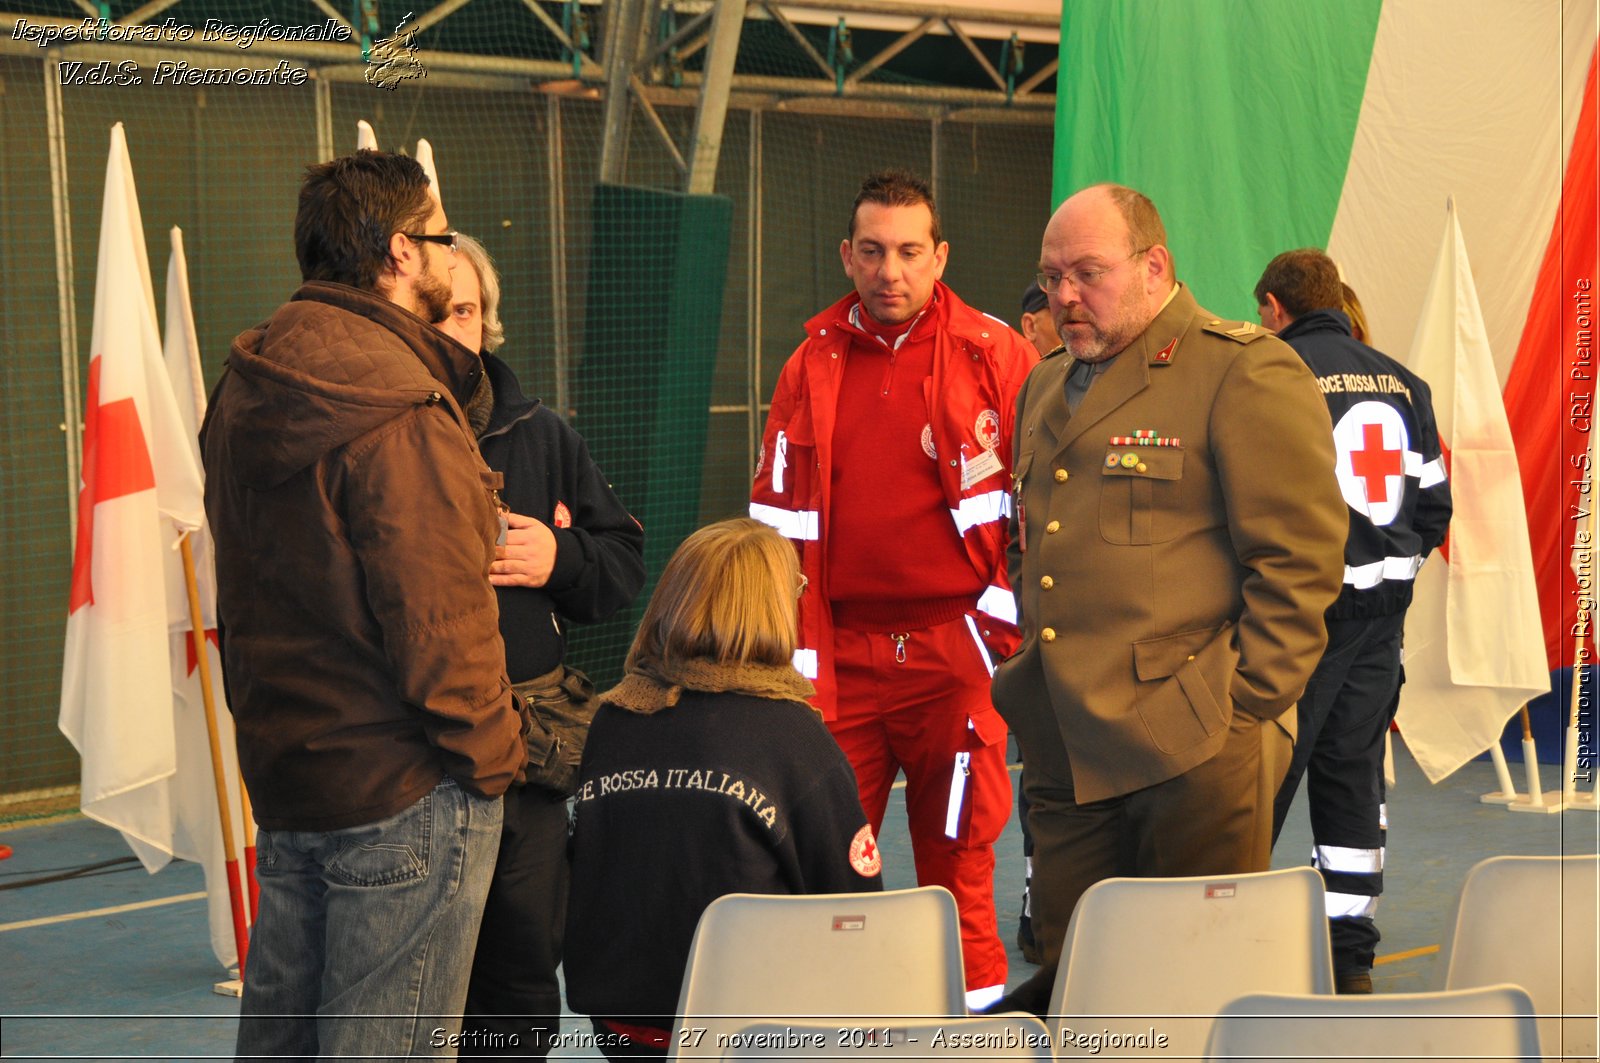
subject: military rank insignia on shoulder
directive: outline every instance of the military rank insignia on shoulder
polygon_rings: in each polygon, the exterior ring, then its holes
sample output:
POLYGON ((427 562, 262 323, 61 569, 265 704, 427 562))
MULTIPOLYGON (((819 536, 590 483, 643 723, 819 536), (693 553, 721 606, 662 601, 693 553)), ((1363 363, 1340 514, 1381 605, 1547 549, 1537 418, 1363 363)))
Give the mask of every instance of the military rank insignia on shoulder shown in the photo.
POLYGON ((1247 344, 1272 334, 1257 324, 1246 321, 1233 321, 1221 319, 1210 319, 1203 327, 1206 332, 1221 336, 1242 344, 1247 344))

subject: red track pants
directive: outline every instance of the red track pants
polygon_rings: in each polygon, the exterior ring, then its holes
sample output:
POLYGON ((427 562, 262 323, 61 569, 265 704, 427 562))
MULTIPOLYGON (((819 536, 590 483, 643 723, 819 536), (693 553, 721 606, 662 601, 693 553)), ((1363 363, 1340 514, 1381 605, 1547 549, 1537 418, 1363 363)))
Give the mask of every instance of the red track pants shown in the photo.
POLYGON ((955 896, 960 914, 968 1004, 983 1007, 1000 996, 1007 978, 1007 955, 998 933, 994 896, 994 844, 1007 824, 1012 806, 1011 783, 1005 760, 1006 727, 991 705, 989 669, 970 622, 964 617, 935 627, 907 633, 872 633, 835 629, 835 661, 838 695, 837 718, 828 725, 856 772, 862 805, 876 833, 880 830, 892 786, 899 771, 905 772, 907 812, 919 885, 943 885, 955 896))

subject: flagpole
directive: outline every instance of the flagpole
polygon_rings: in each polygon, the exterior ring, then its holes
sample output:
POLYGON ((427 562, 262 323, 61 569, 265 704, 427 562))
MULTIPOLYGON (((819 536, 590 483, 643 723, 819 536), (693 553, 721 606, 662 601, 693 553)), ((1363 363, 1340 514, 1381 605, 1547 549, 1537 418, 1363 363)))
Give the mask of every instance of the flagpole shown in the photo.
POLYGON ((1507 811, 1542 814, 1560 813, 1563 809, 1560 791, 1551 791, 1547 793, 1542 790, 1536 747, 1531 726, 1531 717, 1526 703, 1519 709, 1522 734, 1522 752, 1529 795, 1526 801, 1514 801, 1506 806, 1507 811))
POLYGON ((245 875, 248 886, 248 910, 249 924, 253 927, 256 920, 259 904, 259 889, 256 871, 256 853, 253 808, 241 773, 239 780, 239 787, 243 824, 246 840, 244 848, 245 875))
MULTIPOLYGON (((190 636, 195 649, 208 735, 220 823, 224 846, 225 867, 233 919, 240 978, 244 976, 249 937, 246 927, 244 900, 221 750, 200 599, 190 535, 186 530, 179 541, 191 619, 190 636)), ((244 787, 241 775, 240 788, 242 794, 244 787)))
POLYGON ((1480 795, 1480 803, 1507 805, 1520 799, 1513 782, 1505 756, 1498 739, 1488 748, 1500 788, 1500 790, 1480 795))

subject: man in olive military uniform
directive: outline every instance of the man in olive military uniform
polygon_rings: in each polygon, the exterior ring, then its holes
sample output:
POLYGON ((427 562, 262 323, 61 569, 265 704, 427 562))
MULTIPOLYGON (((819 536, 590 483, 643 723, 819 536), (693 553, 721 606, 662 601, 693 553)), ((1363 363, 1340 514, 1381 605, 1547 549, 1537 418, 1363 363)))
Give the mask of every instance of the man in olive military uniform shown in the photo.
POLYGON ((1335 475, 1328 412, 1310 372, 1292 350, 1254 324, 1218 320, 1177 281, 1160 216, 1146 196, 1118 185, 1096 185, 1071 196, 1052 217, 1043 238, 1039 277, 1064 346, 1033 370, 1019 399, 1010 577, 1018 599, 1024 643, 994 676, 994 700, 1022 747, 1034 845, 1032 916, 1043 967, 996 1007, 1045 1011, 1072 908, 1088 886, 1110 876, 1228 875, 1269 869, 1273 798, 1290 760, 1295 705, 1325 645, 1323 614, 1341 587, 1347 518, 1335 475))

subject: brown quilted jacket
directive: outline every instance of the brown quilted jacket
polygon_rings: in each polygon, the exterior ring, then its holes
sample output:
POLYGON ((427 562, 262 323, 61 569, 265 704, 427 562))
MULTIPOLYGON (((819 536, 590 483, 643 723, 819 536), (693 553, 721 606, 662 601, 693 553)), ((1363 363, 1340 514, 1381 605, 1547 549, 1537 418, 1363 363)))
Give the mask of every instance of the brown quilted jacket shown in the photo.
POLYGON ((260 825, 267 829, 330 830, 377 821, 410 806, 448 774, 473 793, 494 797, 505 790, 525 760, 520 717, 504 673, 505 656, 487 572, 499 526, 493 496, 499 477, 482 464, 460 406, 482 372, 480 360, 413 314, 374 294, 334 283, 308 282, 264 324, 237 337, 202 430, 207 513, 215 540, 226 681, 243 771, 260 825))

